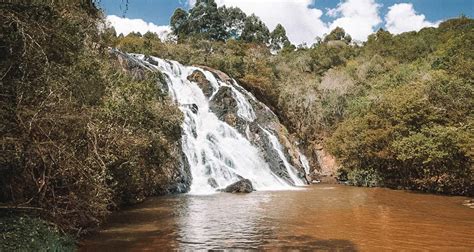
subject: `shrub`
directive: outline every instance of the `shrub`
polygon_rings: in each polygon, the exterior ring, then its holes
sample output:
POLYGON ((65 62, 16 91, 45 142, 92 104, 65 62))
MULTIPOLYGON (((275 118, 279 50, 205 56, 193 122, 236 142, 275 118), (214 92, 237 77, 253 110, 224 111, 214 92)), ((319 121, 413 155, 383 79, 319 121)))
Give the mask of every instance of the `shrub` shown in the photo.
POLYGON ((18 215, 16 216, 4 216, 0 217, 0 251, 75 251, 76 246, 73 239, 71 237, 60 232, 56 226, 41 219, 32 217, 18 215))

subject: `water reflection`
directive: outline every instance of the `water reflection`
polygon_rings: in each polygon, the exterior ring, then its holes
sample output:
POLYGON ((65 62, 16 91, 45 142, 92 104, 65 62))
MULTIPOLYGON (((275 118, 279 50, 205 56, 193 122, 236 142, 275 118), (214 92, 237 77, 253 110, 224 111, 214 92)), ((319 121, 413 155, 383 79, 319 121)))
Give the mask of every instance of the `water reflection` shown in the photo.
POLYGON ((261 230, 260 227, 261 218, 264 218, 265 209, 263 205, 270 200, 271 195, 267 194, 262 194, 257 197, 245 197, 248 195, 237 195, 220 194, 214 195, 187 197, 183 205, 185 214, 179 217, 178 240, 180 244, 180 249, 199 248, 209 248, 216 249, 224 247, 243 248, 256 248, 263 240, 271 238, 272 234, 271 230, 261 230))
POLYGON ((391 190, 319 185, 304 190, 294 191, 257 192, 246 195, 220 194, 203 196, 185 195, 155 198, 137 207, 115 214, 101 232, 85 241, 81 250, 86 251, 105 250, 185 250, 230 248, 245 249, 314 250, 341 250, 345 251, 366 250, 411 250, 415 249, 436 250, 452 250, 471 251, 474 247, 474 210, 461 205, 465 198, 428 195, 391 190))

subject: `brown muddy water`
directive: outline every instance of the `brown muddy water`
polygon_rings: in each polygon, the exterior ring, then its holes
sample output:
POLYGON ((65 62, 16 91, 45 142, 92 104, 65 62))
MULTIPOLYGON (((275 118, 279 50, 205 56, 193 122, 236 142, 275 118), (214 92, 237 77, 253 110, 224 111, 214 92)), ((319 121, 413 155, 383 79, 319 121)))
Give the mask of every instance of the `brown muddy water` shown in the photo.
POLYGON ((100 232, 93 235, 83 242, 80 251, 138 251, 149 250, 153 251, 219 249, 316 250, 364 251, 369 250, 413 250, 474 251, 474 209, 461 205, 466 198, 431 195, 377 188, 362 188, 339 185, 313 185, 302 190, 288 191, 255 192, 250 194, 240 195, 221 193, 203 196, 193 195, 179 195, 153 198, 142 204, 114 214, 100 232))

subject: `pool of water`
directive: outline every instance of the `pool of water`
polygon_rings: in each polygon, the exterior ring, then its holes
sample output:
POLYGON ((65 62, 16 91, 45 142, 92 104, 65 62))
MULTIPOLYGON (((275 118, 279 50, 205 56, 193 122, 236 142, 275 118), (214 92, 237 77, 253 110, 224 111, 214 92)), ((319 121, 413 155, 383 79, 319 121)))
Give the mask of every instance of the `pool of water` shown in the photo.
POLYGON ((142 204, 113 214, 102 230, 82 242, 80 251, 112 250, 119 251, 134 250, 161 250, 234 249, 329 250, 355 251, 360 250, 411 250, 415 249, 432 250, 451 250, 474 251, 474 210, 462 205, 465 197, 451 197, 375 188, 362 188, 339 185, 313 185, 302 190, 284 191, 264 191, 240 195, 221 193, 210 195, 191 195, 187 194, 153 198, 142 204))

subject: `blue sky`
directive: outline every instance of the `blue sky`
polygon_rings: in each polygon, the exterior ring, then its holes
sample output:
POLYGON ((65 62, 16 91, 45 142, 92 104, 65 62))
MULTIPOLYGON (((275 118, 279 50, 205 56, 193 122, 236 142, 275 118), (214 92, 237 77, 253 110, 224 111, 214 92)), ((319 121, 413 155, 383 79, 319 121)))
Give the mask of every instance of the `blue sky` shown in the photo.
MULTIPOLYGON (((255 13, 272 29, 278 23, 282 23, 286 28, 290 38, 295 43, 310 42, 317 36, 322 36, 336 26, 341 26, 357 40, 365 40, 366 36, 381 27, 387 29, 393 33, 398 33, 413 30, 417 30, 427 26, 435 26, 441 21, 464 14, 472 18, 474 14, 474 0, 346 0, 215 0, 220 5, 231 5, 239 7, 248 14, 255 13)), ((119 32, 126 33, 134 29, 138 31, 145 29, 158 31, 165 30, 175 9, 179 7, 187 9, 193 4, 193 0, 129 0, 128 9, 125 13, 125 0, 101 0, 101 6, 105 11, 107 15, 113 15, 117 16, 111 23, 119 32), (143 23, 126 22, 131 19, 141 19, 143 23), (142 27, 144 22, 148 28, 142 27)))

